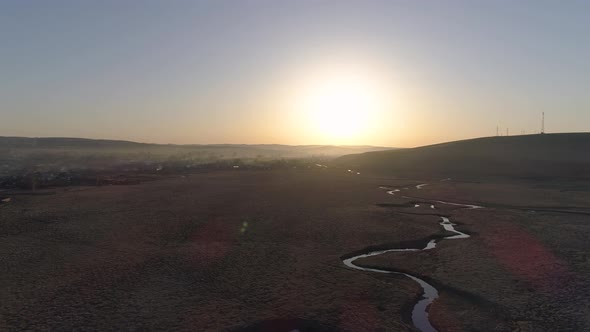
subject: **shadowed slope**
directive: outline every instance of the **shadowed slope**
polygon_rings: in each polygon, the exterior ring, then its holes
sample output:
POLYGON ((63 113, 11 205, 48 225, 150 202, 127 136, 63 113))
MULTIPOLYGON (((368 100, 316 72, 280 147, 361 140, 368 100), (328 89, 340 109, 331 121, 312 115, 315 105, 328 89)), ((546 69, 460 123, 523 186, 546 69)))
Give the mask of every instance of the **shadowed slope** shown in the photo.
POLYGON ((554 134, 480 138, 439 144, 402 150, 369 152, 361 154, 347 155, 334 160, 335 165, 366 171, 391 174, 451 176, 455 175, 468 176, 490 176, 541 177, 561 177, 590 178, 590 133, 569 133, 565 134, 554 134))

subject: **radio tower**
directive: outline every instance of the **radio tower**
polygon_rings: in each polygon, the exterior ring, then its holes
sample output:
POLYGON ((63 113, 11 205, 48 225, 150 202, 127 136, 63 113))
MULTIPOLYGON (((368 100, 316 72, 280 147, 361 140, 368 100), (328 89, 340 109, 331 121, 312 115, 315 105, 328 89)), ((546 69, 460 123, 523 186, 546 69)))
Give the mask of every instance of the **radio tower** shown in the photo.
POLYGON ((541 134, 544 134, 544 112, 542 112, 542 123, 541 130, 541 134))

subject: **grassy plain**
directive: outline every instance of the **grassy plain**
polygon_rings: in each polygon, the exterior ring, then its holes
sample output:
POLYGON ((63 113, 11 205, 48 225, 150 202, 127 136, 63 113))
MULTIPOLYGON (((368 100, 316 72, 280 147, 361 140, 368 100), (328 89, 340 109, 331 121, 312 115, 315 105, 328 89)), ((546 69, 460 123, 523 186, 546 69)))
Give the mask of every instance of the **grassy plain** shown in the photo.
POLYGON ((0 330, 86 330, 155 329, 209 331, 282 330, 413 331, 409 312, 422 291, 416 283, 400 275, 380 275, 348 269, 341 262, 342 257, 372 246, 394 247, 404 242, 417 245, 433 235, 444 235, 434 213, 449 215, 460 230, 473 235, 470 239, 441 241, 435 250, 420 253, 390 254, 358 261, 359 265, 386 267, 419 275, 437 287, 442 295, 430 308, 431 322, 442 331, 471 330, 582 330, 590 327, 588 307, 590 264, 586 240, 590 232, 587 213, 590 205, 590 189, 582 184, 522 182, 471 182, 389 178, 353 174, 339 169, 321 168, 308 170, 245 171, 238 170, 162 176, 159 180, 133 185, 48 188, 28 196, 12 191, 0 192, 0 197, 11 197, 11 202, 0 203, 0 298, 0 330), (413 208, 409 201, 432 199, 480 204, 490 207, 480 210, 465 210, 445 205, 413 208), (380 185, 410 188, 395 196, 387 195, 380 185), (431 184, 418 190, 414 186, 425 181, 431 184), (568 210, 578 214, 543 210, 568 210))

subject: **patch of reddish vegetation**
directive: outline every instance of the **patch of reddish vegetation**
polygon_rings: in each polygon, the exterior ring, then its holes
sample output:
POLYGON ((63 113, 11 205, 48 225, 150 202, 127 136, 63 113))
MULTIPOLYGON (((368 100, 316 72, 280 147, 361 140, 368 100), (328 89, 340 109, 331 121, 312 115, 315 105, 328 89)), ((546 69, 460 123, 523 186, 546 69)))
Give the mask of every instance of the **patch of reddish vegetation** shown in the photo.
POLYGON ((556 256, 547 248, 533 235, 524 229, 517 225, 506 222, 499 222, 488 228, 482 235, 485 244, 491 253, 505 269, 521 280, 528 282, 534 287, 540 290, 550 293, 554 293, 559 292, 561 285, 566 278, 572 277, 573 273, 567 268, 567 264, 556 256))
POLYGON ((191 235, 189 242, 191 243, 191 253, 192 259, 199 262, 199 263, 208 265, 216 262, 223 258, 230 250, 234 242, 237 231, 229 226, 227 222, 224 222, 218 219, 214 219, 206 223, 191 235))
POLYGON ((354 302, 350 301, 341 305, 339 330, 344 331, 373 331, 377 330, 379 326, 383 326, 379 322, 377 309, 365 299, 360 299, 354 302))
POLYGON ((433 304, 429 308, 429 319, 434 327, 439 331, 454 331, 459 332, 463 330, 461 324, 454 314, 452 310, 449 309, 441 298, 435 300, 433 304))

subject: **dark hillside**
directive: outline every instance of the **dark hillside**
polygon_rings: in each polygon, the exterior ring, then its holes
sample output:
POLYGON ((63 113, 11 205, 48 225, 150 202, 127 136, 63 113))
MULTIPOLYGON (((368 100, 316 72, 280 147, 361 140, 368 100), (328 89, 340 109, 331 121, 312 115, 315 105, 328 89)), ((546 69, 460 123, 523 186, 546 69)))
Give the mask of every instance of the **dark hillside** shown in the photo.
POLYGON ((381 151, 342 156, 334 161, 335 165, 366 171, 388 174, 414 175, 453 176, 503 176, 532 178, 539 177, 590 178, 590 133, 569 133, 565 134, 552 134, 481 138, 468 140, 451 142, 415 148, 390 151, 381 151))

